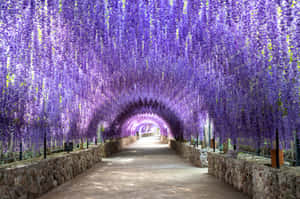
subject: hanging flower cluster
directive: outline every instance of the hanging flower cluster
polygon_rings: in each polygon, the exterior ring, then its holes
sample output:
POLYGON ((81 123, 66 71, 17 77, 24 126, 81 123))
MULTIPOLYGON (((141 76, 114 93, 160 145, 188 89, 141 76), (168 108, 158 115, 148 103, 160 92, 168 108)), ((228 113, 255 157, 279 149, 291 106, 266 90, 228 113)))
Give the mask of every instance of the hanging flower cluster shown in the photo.
MULTIPOLYGON (((238 139, 247 138, 247 143, 258 147, 266 141, 270 142, 274 139, 275 131, 279 132, 282 143, 288 148, 294 132, 299 133, 300 37, 300 2, 293 0, 196 0, 141 0, 137 1, 119 0, 9 0, 0 2, 0 148, 4 150, 14 150, 21 141, 26 148, 39 150, 43 137, 47 136, 49 147, 60 145, 66 140, 77 140, 95 137, 99 123, 104 121, 113 126, 122 125, 126 118, 120 116, 129 116, 147 111, 161 116, 170 126, 174 137, 187 139, 201 133, 208 117, 213 122, 215 135, 223 140, 230 137, 235 143, 238 139)), ((107 137, 128 136, 108 129, 105 133, 107 137)))

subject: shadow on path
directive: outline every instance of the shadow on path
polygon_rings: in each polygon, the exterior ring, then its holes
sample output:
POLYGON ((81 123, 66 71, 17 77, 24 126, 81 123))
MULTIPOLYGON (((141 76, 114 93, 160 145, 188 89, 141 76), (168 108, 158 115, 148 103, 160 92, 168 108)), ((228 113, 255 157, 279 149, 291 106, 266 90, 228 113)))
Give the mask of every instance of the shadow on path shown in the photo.
POLYGON ((97 164, 91 169, 67 183, 66 183, 40 198, 41 199, 96 199, 100 198, 137 199, 141 198, 150 199, 162 198, 179 199, 194 199, 198 198, 209 199, 246 199, 247 197, 241 193, 234 190, 231 186, 224 184, 213 177, 207 174, 207 169, 193 167, 190 163, 185 161, 178 156, 165 144, 159 144, 159 137, 146 137, 139 140, 135 143, 129 146, 121 152, 109 158, 104 158, 102 163, 97 164))

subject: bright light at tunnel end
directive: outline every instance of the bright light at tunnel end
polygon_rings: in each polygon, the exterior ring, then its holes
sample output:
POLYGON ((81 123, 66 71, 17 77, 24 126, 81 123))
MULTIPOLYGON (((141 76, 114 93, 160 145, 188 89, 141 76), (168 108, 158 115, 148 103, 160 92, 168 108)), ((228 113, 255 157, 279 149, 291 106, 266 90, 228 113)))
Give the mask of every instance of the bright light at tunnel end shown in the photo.
POLYGON ((140 114, 134 115, 127 119, 123 124, 121 128, 122 130, 121 134, 131 135, 135 135, 137 132, 141 133, 145 133, 140 129, 148 125, 154 127, 156 127, 157 131, 156 133, 158 133, 161 135, 167 136, 171 136, 172 138, 172 133, 169 127, 169 124, 162 118, 156 114, 150 113, 142 113, 144 114, 140 114))

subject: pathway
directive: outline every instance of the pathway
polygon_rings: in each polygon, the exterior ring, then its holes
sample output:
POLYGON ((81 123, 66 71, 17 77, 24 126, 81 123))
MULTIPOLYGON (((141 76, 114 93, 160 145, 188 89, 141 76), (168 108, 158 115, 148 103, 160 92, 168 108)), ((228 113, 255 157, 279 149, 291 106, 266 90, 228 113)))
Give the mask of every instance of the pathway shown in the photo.
POLYGON ((244 195, 234 190, 232 187, 221 182, 207 173, 207 169, 196 168, 178 156, 166 145, 159 143, 159 137, 148 137, 142 139, 110 158, 103 159, 103 162, 98 164, 83 174, 57 188, 40 198, 41 199, 111 199, 190 199, 245 199, 249 198, 244 195))

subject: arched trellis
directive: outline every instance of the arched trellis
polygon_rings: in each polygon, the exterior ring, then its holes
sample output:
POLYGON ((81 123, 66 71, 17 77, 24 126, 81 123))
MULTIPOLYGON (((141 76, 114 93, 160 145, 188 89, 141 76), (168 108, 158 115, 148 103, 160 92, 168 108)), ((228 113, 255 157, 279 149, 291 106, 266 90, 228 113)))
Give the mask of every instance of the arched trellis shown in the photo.
POLYGON ((141 122, 137 127, 136 125, 135 131, 138 132, 140 133, 138 134, 144 134, 156 128, 157 131, 161 129, 159 125, 158 126, 155 122, 151 121, 153 122, 141 122))
POLYGON ((149 126, 154 126, 160 129, 160 134, 164 136, 173 136, 173 133, 171 132, 169 124, 167 122, 157 115, 152 113, 141 113, 143 114, 138 114, 134 115, 127 119, 126 120, 126 121, 121 124, 121 128, 120 129, 122 134, 126 135, 130 135, 134 134, 138 131, 139 131, 146 126, 151 125, 149 126))
MULTIPOLYGON (((109 138, 122 137, 121 132, 122 132, 121 128, 124 123, 130 118, 140 114, 154 114, 158 116, 163 120, 169 125, 171 131, 176 138, 181 139, 183 138, 183 129, 184 131, 183 123, 179 117, 170 109, 160 102, 156 100, 149 99, 139 99, 138 101, 132 102, 127 104, 122 111, 118 112, 119 114, 110 122, 109 127, 105 133, 105 138, 109 138)), ((103 120, 102 114, 98 113, 99 117, 96 115, 91 125, 97 126, 97 124, 103 120)), ((91 137, 95 136, 95 134, 92 134, 91 137)), ((95 132, 94 130, 90 132, 95 132)))
POLYGON ((171 4, 163 0, 136 1, 90 0, 79 1, 67 0, 40 1, 36 0, 12 0, 1 1, 0 46, 0 88, 1 92, 0 103, 1 140, 4 150, 18 146, 18 142, 24 143, 27 148, 40 146, 42 136, 40 129, 50 128, 46 139, 58 141, 90 137, 95 130, 97 118, 112 122, 128 103, 144 99, 155 99, 171 109, 179 117, 184 128, 184 136, 189 137, 201 123, 195 123, 195 118, 203 118, 204 111, 213 119, 216 132, 222 138, 251 137, 253 142, 249 143, 258 147, 264 139, 271 143, 275 136, 275 131, 279 132, 280 139, 287 148, 295 133, 299 133, 299 51, 300 21, 298 13, 300 8, 298 1, 233 0, 223 1, 210 0, 188 1, 175 1, 171 4))

